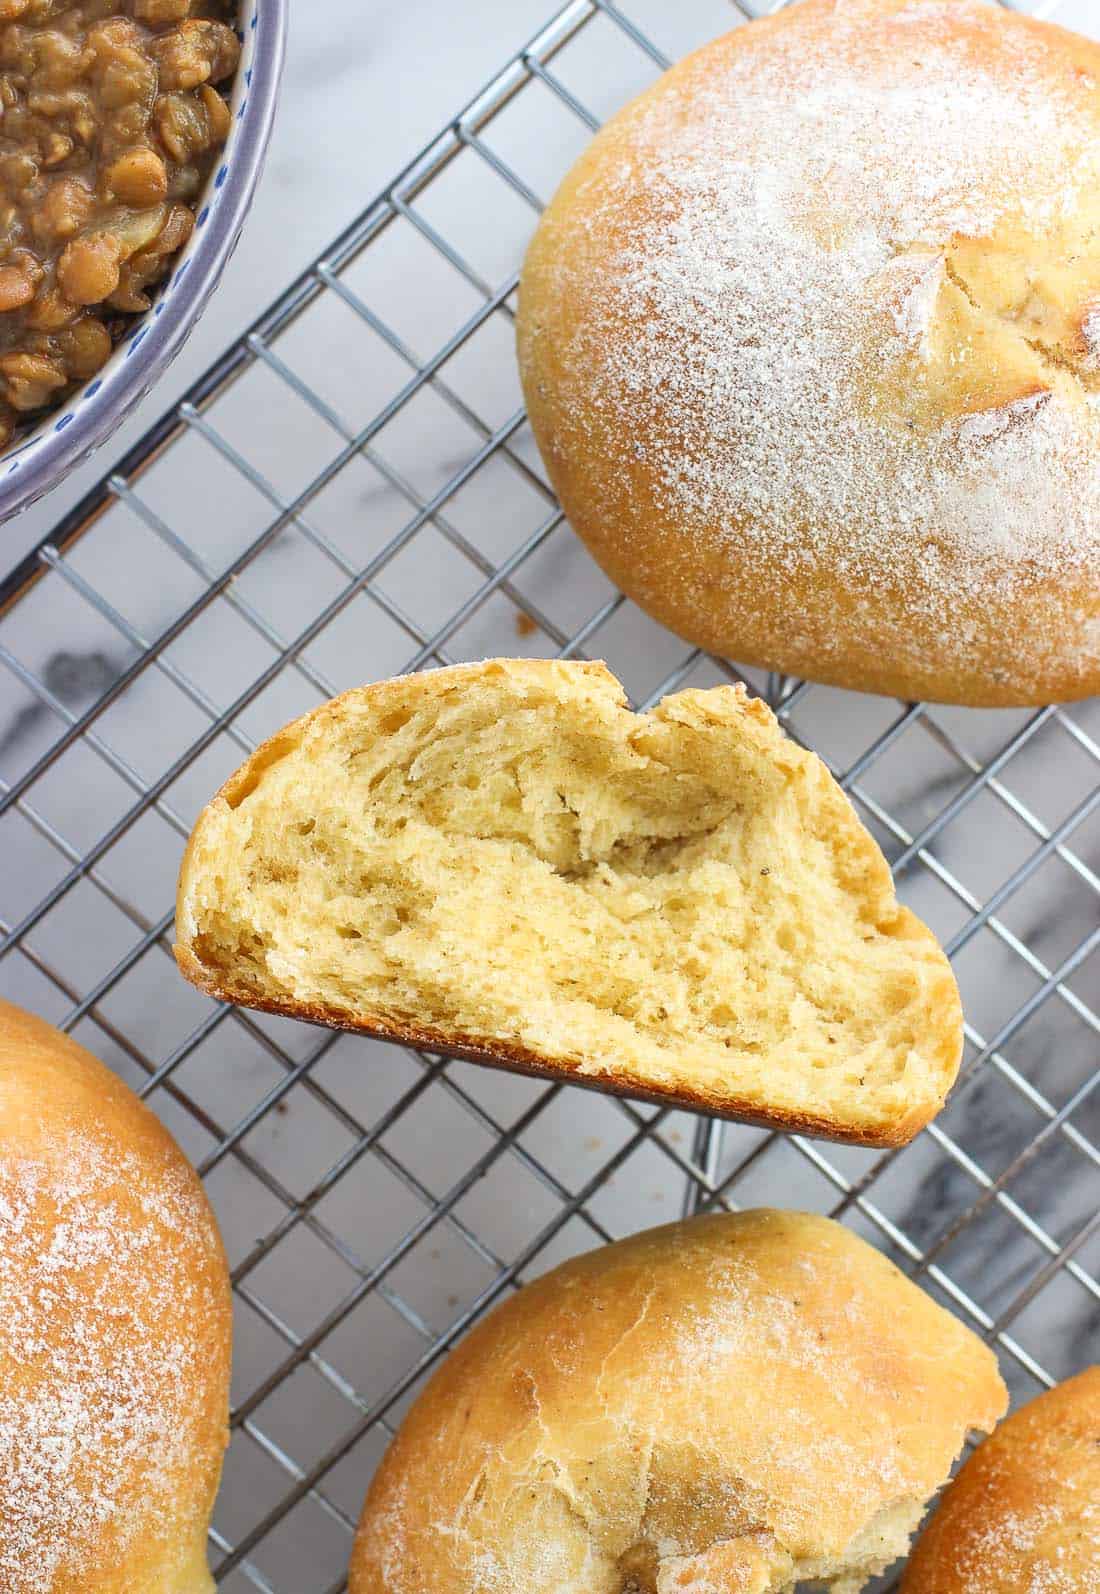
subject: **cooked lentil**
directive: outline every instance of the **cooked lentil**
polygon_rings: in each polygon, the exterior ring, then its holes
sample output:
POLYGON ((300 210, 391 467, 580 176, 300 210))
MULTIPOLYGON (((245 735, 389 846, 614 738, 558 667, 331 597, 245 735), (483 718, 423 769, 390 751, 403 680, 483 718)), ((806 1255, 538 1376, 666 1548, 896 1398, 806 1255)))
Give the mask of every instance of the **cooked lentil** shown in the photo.
POLYGON ((131 317, 150 307, 149 290, 164 277, 193 228, 196 202, 230 125, 229 109, 217 86, 229 84, 239 60, 239 42, 230 24, 236 9, 231 0, 0 0, 0 447, 35 411, 54 406, 103 365, 131 317))

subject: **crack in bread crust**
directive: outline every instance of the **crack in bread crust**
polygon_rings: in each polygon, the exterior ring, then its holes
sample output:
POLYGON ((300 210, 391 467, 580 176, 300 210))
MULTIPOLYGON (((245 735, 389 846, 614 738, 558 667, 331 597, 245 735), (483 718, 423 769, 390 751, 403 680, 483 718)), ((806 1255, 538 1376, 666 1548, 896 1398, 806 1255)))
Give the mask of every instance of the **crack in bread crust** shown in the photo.
POLYGON ((761 1211, 703 1217, 644 1233, 571 1259, 496 1307, 447 1359, 411 1408, 371 1485, 359 1527, 349 1581, 350 1594, 524 1594, 553 1588, 581 1594, 789 1594, 804 1579, 850 1594, 903 1551, 928 1497, 942 1482, 969 1426, 988 1428, 1004 1408, 1005 1394, 990 1350, 848 1229, 810 1214, 761 1211))
POLYGON ((806 0, 716 40, 675 67, 596 134, 543 215, 523 265, 516 333, 532 430, 567 518, 612 581, 660 622, 711 653, 833 685, 915 700, 1011 706, 1084 698, 1100 687, 1100 343, 1094 330, 1100 287, 1100 45, 1003 9, 962 0, 806 0), (926 259, 948 254, 955 277, 909 285, 912 301, 898 305, 898 249, 926 259))

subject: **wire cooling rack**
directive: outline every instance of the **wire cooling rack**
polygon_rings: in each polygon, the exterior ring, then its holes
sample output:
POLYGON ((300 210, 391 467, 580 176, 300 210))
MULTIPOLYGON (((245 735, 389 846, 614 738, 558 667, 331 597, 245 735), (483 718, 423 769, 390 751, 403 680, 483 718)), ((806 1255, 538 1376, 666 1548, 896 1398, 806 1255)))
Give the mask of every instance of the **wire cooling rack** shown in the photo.
POLYGON ((571 0, 0 587, 0 859, 0 990, 69 1030, 118 1069, 160 1112, 202 1171, 226 1235, 238 1303, 233 1435, 211 1551, 221 1588, 288 1594, 341 1591, 356 1517, 371 1471, 424 1376, 477 1316, 527 1278, 575 1251, 688 1210, 770 1203, 827 1211, 858 1228, 992 1343, 1019 1399, 1095 1359, 1100 1307, 1100 1016, 1100 705, 989 713, 902 704, 746 672, 688 649, 611 590, 562 521, 524 422, 511 347, 517 267, 539 205, 600 120, 681 51, 730 25, 725 3, 571 0), (606 657, 641 705, 681 686, 744 678, 829 762, 891 860, 902 896, 937 930, 953 958, 968 1013, 963 1074, 945 1113, 904 1152, 878 1153, 814 1143, 509 1076, 212 1004, 178 979, 170 955, 174 878, 185 835, 203 802, 260 738, 330 694, 364 680, 492 653, 606 657))

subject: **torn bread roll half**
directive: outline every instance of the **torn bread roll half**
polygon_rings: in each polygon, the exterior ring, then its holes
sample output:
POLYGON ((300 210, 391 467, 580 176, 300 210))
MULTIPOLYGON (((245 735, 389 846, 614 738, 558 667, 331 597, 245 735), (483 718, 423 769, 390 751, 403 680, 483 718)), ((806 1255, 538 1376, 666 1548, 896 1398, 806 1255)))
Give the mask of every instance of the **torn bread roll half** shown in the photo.
POLYGON ((784 1594, 807 1585, 852 1594, 904 1552, 930 1495, 943 1483, 969 1430, 988 1431, 1006 1407, 1006 1393, 991 1350, 868 1244, 827 1217, 787 1211, 761 1210, 704 1217, 643 1233, 571 1260, 527 1287, 481 1322, 436 1372, 409 1412, 370 1487, 353 1552, 349 1594, 740 1594, 784 1594))
POLYGON ((958 989, 933 934, 897 901, 884 857, 819 759, 786 738, 769 709, 738 686, 679 692, 645 715, 629 711, 620 684, 602 664, 494 660, 379 683, 343 694, 264 743, 200 815, 183 861, 177 907, 177 962, 188 979, 217 998, 543 1075, 795 1130, 875 1145, 904 1143, 939 1110, 960 1061, 962 1026, 958 989))
POLYGON ((1092 1367, 1059 1385, 1016 1411, 976 1450, 950 1485, 918 1542, 902 1583, 902 1594, 1100 1594, 1100 1367, 1092 1367))

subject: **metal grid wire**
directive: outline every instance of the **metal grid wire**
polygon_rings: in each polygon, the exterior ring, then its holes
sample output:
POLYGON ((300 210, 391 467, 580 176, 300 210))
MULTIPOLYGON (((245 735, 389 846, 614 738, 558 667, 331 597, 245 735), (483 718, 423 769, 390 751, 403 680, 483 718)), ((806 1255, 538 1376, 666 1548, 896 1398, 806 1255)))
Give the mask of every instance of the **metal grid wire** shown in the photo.
POLYGON ((1100 1018, 1095 1000, 1100 943, 1100 707, 1095 703, 1023 713, 963 711, 886 702, 745 671, 686 648, 610 589, 563 523, 524 422, 510 349, 517 264, 540 202, 601 119, 682 50, 730 24, 720 0, 621 8, 610 0, 571 0, 0 587, 0 658, 11 712, 0 735, 0 989, 73 1032, 142 1091, 199 1165, 224 1228, 238 1303, 233 1435, 211 1554, 224 1590, 341 1591, 356 1516, 370 1472, 424 1376, 477 1316, 527 1278, 575 1251, 684 1211, 772 1202, 824 1210, 856 1226, 995 1346, 1015 1395, 1023 1398, 1093 1359, 1100 1312, 1100 1018), (953 959, 968 1011, 964 1071, 946 1112, 909 1149, 884 1154, 821 1144, 539 1083, 211 1004, 177 979, 171 959, 173 879, 183 841, 203 801, 262 737, 319 700, 362 680, 493 653, 607 658, 641 706, 680 686, 745 678, 827 760, 891 860, 902 896, 938 931, 953 959))

